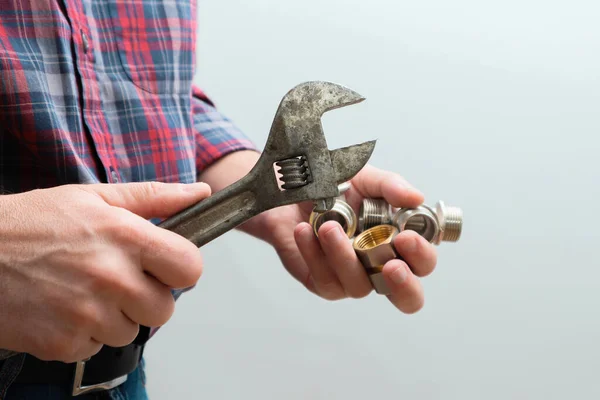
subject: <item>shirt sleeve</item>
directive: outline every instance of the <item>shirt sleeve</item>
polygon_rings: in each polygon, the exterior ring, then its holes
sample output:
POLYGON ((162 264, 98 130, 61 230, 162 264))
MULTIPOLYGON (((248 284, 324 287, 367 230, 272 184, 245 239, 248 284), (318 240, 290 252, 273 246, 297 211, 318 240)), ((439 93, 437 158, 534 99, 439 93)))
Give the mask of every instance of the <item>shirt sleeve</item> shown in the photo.
POLYGON ((192 91, 192 108, 193 122, 196 138, 196 159, 197 173, 199 173, 216 161, 230 153, 241 150, 252 150, 257 151, 255 144, 228 118, 216 109, 215 105, 205 94, 200 88, 194 85, 192 91))

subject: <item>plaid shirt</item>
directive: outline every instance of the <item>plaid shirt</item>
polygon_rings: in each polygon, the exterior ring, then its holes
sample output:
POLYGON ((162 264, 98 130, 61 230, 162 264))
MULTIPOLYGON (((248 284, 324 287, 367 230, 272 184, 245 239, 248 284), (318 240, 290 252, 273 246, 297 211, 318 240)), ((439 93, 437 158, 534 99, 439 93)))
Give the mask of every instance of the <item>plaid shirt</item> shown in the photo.
POLYGON ((227 118, 220 114, 201 90, 193 86, 195 54, 196 8, 193 0, 0 0, 0 191, 17 192, 72 183, 155 181, 189 183, 195 181, 199 172, 219 158, 235 150, 254 148, 252 144, 227 118))
MULTIPOLYGON (((194 0, 0 0, 0 192, 14 193, 72 183, 156 181, 192 183, 204 168, 233 150, 254 149, 253 144, 224 116, 218 112, 201 90, 192 84, 195 60, 196 9, 194 0)), ((176 299, 184 291, 172 291, 176 299)))

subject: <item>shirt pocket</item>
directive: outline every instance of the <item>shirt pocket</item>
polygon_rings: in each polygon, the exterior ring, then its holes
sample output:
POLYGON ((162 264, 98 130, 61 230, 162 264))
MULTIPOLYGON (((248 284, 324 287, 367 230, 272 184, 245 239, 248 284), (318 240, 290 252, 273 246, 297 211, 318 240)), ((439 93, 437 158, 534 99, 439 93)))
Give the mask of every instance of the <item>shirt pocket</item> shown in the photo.
POLYGON ((196 8, 193 0, 108 0, 111 22, 115 34, 116 48, 123 71, 134 84, 145 91, 157 94, 190 94, 194 71, 195 49, 196 8))

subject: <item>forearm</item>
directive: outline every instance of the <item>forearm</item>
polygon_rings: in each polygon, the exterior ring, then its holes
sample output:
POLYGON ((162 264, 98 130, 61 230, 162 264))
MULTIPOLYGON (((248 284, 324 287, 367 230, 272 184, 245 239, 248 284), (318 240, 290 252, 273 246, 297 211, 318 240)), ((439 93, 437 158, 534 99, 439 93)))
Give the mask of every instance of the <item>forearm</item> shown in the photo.
POLYGON ((205 169, 199 176, 199 180, 208 184, 211 188, 213 194, 234 183, 245 176, 254 166, 260 157, 260 153, 250 150, 243 150, 231 153, 217 161, 205 169))

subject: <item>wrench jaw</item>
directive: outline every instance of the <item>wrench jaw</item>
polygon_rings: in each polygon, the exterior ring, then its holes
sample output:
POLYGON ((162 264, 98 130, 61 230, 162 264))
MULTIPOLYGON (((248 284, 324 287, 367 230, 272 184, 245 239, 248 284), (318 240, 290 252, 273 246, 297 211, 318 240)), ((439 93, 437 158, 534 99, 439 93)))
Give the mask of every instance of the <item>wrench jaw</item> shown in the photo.
POLYGON ((280 104, 277 114, 289 118, 320 118, 325 112, 362 102, 366 99, 358 93, 344 86, 330 82, 320 81, 311 81, 300 84, 293 88, 285 95, 280 104))
POLYGON ((333 83, 320 81, 304 82, 290 90, 283 98, 276 113, 260 162, 263 170, 275 164, 281 168, 279 173, 286 174, 283 178, 286 187, 279 193, 269 193, 269 202, 279 205, 310 201, 314 201, 316 211, 324 212, 331 209, 335 203, 335 198, 339 196, 338 185, 340 176, 352 176, 358 172, 370 156, 370 151, 359 155, 360 146, 346 155, 358 157, 358 161, 348 158, 344 159, 350 165, 344 166, 338 161, 334 166, 332 155, 328 148, 320 119, 325 112, 361 102, 365 98, 349 88, 333 83), (303 167, 298 160, 305 160, 303 167), (352 169, 360 163, 360 168, 352 169), (344 169, 339 172, 336 167, 344 169))
MULTIPOLYGON (((313 206, 313 211, 321 213, 326 212, 330 210, 334 207, 335 203, 335 198, 328 198, 324 199, 321 199, 313 201, 314 207, 313 206)), ((338 197, 339 195, 339 190, 338 192, 338 197)))

